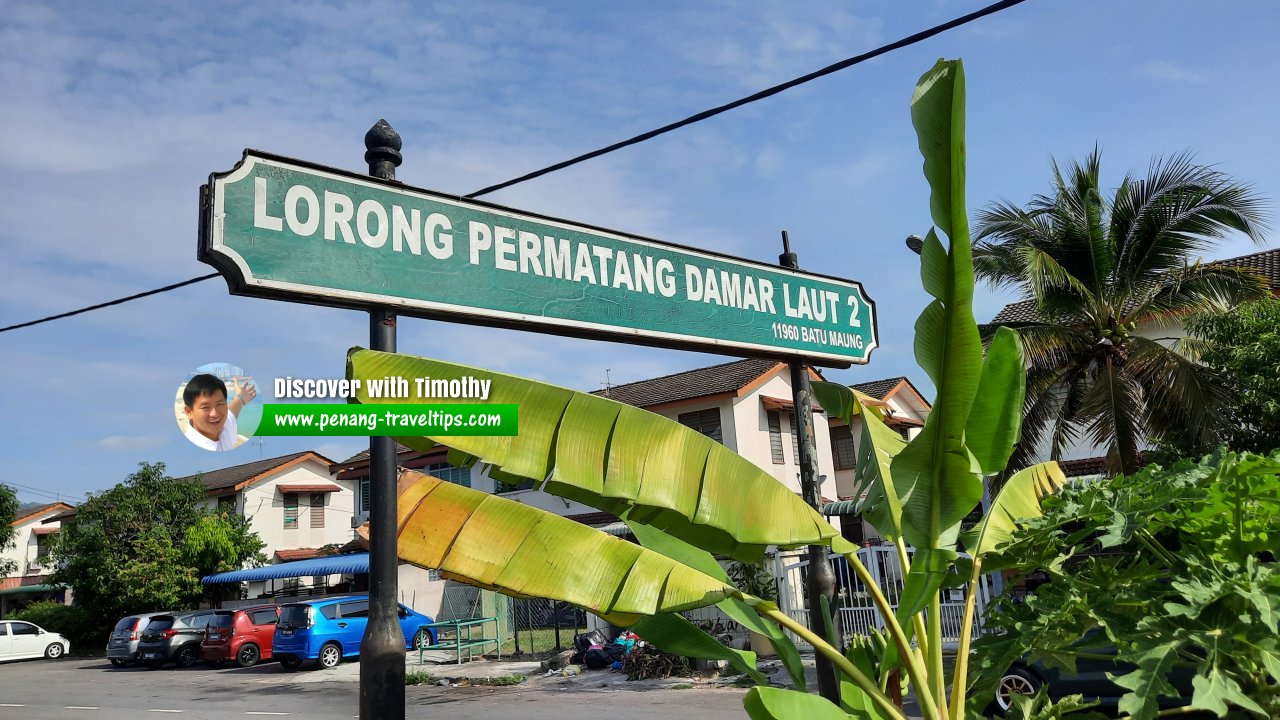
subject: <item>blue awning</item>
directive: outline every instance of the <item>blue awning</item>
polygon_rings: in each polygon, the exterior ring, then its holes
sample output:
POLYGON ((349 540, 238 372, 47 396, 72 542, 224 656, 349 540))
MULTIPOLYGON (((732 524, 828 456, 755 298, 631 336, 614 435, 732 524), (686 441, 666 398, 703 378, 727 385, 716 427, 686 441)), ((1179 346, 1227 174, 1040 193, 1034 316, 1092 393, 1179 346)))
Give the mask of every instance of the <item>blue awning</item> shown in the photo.
POLYGON ((273 579, 338 574, 367 574, 369 570, 369 553, 328 556, 276 564, 258 568, 226 572, 203 577, 201 583, 206 584, 214 584, 240 582, 257 582, 273 579))

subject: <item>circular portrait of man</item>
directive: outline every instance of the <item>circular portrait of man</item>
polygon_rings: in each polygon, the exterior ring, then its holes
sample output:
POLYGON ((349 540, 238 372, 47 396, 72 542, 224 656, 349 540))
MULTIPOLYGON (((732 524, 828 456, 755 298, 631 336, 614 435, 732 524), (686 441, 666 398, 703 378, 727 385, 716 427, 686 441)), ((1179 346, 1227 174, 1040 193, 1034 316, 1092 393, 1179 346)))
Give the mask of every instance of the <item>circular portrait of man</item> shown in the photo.
POLYGON ((216 452, 234 449, 248 440, 256 430, 261 416, 261 406, 252 404, 257 393, 253 378, 240 367, 227 363, 211 363, 201 366, 187 375, 179 385, 175 401, 175 415, 179 428, 190 442, 203 449, 216 452))

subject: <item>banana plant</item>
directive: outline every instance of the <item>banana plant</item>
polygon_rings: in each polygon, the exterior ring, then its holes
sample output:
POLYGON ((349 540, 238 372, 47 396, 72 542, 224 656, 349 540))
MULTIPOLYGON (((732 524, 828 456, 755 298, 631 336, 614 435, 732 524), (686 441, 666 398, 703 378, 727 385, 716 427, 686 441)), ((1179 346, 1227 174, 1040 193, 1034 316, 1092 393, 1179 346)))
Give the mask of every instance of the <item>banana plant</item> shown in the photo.
MULTIPOLYGON (((727 659, 758 682, 743 702, 752 719, 851 718, 904 720, 890 687, 901 668, 925 718, 960 720, 965 704, 967 646, 983 554, 1002 544, 1019 521, 1040 514, 1039 498, 1066 482, 1055 463, 1036 466, 1012 477, 963 546, 972 560, 960 563, 961 522, 981 501, 984 477, 1002 470, 1018 437, 1025 377, 1019 342, 1011 330, 1001 330, 984 353, 972 311, 973 273, 964 200, 964 75, 960 61, 939 61, 919 82, 911 103, 936 227, 950 239, 946 246, 932 229, 922 249, 921 276, 932 301, 916 322, 916 357, 939 391, 922 432, 906 443, 847 387, 818 383, 814 393, 831 417, 863 418, 857 481, 866 497, 861 510, 883 536, 897 543, 906 583, 897 609, 892 607, 849 543, 795 493, 729 449, 676 422, 612 400, 508 375, 421 358, 356 349, 348 354, 348 378, 365 380, 384 377, 473 377, 491 381, 490 403, 514 403, 520 407, 520 433, 515 437, 435 436, 397 438, 422 451, 439 442, 450 446, 453 463, 486 463, 491 477, 531 478, 545 491, 617 514, 635 531, 637 546, 532 507, 413 473, 402 473, 399 489, 399 553, 403 560, 439 570, 447 577, 516 596, 540 596, 573 603, 618 624, 635 624, 641 634, 669 652, 727 659), (842 653, 835 638, 821 638, 768 602, 734 587, 711 553, 754 563, 769 546, 788 547, 817 544, 844 555, 869 591, 888 628, 881 650, 858 642, 842 653), (798 690, 771 688, 754 667, 754 655, 727 649, 675 614, 682 610, 713 604, 748 627, 770 631, 798 690), (961 654, 950 684, 943 674, 939 588, 958 566, 970 573, 961 654), (805 640, 834 664, 841 676, 839 704, 805 692, 799 658, 783 629, 805 640)), ((356 402, 392 402, 361 393, 356 402)))

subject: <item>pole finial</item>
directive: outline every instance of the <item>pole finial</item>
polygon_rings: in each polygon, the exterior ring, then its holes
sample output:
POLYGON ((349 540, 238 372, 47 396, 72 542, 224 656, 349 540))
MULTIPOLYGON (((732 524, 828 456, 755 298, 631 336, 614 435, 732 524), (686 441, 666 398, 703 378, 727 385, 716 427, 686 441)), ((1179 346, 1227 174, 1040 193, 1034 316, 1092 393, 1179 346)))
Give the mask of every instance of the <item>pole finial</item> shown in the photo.
POLYGON ((369 174, 380 179, 395 180, 395 168, 402 163, 402 156, 400 152, 402 141, 398 132, 384 119, 380 119, 366 134, 364 140, 366 148, 365 159, 369 166, 369 174))

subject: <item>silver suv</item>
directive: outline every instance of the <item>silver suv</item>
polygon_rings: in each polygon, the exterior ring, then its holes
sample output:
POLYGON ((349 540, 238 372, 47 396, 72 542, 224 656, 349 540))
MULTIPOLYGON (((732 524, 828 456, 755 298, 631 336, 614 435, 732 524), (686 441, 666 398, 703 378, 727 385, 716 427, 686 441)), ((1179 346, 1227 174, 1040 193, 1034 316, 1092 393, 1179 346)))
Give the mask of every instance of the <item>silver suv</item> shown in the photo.
POLYGON ((133 663, 137 660, 138 645, 142 634, 153 616, 173 614, 171 610, 162 612, 144 613, 127 616, 118 621, 111 632, 106 649, 106 655, 113 666, 120 667, 133 663))
POLYGON ((206 627, 216 614, 213 609, 199 611, 152 616, 138 643, 138 660, 147 667, 155 668, 171 661, 181 668, 191 667, 200 660, 202 643, 206 627))

